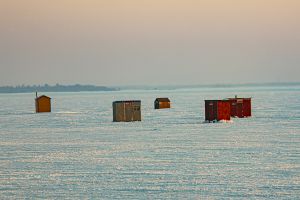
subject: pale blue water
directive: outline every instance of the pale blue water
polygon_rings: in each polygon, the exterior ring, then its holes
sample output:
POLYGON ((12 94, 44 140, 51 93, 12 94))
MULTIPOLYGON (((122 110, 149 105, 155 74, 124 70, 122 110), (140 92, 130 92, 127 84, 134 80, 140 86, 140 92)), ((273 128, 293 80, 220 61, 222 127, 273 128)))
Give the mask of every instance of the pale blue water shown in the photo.
POLYGON ((34 94, 0 94, 0 199, 90 199, 263 199, 300 199, 300 85, 277 87, 248 87, 187 89, 154 91, 156 90, 140 90, 109 92, 55 93, 45 93, 52 97, 52 113, 42 114, 34 114, 34 94), (204 123, 204 99, 232 97, 236 94, 247 97, 253 97, 253 118, 235 119, 228 123, 218 123, 210 124, 204 123), (113 100, 125 100, 134 99, 142 100, 142 109, 143 121, 131 123, 112 123, 112 105, 113 100), (170 97, 173 108, 169 110, 153 110, 153 102, 156 97, 170 97))

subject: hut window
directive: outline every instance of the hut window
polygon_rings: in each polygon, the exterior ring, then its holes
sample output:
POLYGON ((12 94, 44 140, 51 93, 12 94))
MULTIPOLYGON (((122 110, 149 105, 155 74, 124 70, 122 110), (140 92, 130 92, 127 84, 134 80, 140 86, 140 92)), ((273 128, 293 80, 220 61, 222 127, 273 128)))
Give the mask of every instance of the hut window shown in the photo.
POLYGON ((133 109, 135 111, 140 111, 140 107, 138 106, 134 106, 133 109))

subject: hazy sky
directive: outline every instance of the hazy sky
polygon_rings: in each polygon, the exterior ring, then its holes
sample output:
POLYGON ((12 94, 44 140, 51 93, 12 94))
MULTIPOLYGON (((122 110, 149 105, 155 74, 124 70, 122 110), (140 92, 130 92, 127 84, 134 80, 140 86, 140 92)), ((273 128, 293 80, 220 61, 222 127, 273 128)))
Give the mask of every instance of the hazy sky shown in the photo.
POLYGON ((80 83, 85 84, 108 85, 133 85, 233 83, 283 81, 300 81, 300 0, 295 0, 0 0, 0 85, 59 83, 64 84, 80 83))

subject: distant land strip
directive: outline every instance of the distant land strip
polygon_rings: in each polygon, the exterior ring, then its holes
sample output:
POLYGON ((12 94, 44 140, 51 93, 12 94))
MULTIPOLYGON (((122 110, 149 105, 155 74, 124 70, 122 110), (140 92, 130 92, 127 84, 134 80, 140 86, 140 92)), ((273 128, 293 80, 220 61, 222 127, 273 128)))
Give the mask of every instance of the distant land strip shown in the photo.
POLYGON ((118 88, 114 88, 102 86, 86 85, 74 84, 76 85, 59 85, 61 84, 51 85, 53 86, 47 84, 43 85, 36 85, 28 86, 30 85, 12 86, 1 86, 0 89, 0 93, 22 93, 41 92, 73 92, 92 91, 115 91, 119 90, 118 88))

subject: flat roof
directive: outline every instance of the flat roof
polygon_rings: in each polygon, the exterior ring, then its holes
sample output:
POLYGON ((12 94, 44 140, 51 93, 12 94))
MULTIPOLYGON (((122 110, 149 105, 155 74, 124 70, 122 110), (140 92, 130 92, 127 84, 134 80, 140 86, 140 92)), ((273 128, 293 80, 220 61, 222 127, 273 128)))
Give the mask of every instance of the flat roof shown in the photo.
POLYGON ((236 98, 226 98, 230 100, 239 99, 252 99, 252 97, 238 97, 236 98))
POLYGON ((229 99, 214 99, 212 100, 203 100, 206 101, 229 101, 229 99))
POLYGON ((170 102, 170 99, 166 97, 162 98, 156 98, 157 101, 166 102, 170 102))
POLYGON ((121 101, 115 101, 112 103, 139 103, 142 101, 140 100, 125 100, 121 101))

